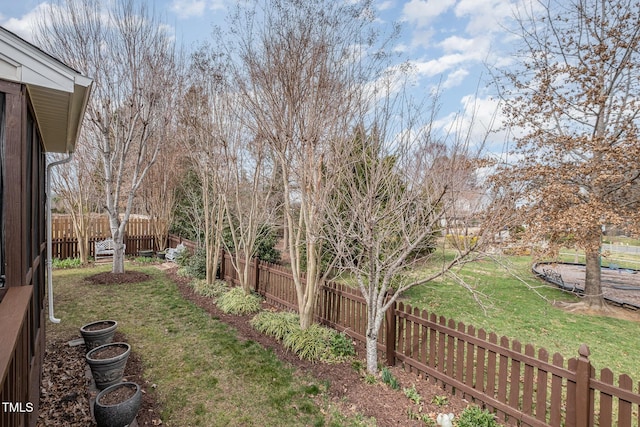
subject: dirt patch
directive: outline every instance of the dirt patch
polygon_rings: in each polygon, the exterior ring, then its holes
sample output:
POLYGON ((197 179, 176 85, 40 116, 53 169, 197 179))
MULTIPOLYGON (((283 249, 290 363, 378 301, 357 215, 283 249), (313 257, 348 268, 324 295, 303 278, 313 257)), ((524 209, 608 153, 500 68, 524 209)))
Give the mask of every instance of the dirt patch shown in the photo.
MULTIPOLYGON (((315 363, 300 359, 288 350, 275 338, 258 333, 249 323, 252 316, 238 316, 225 314, 218 309, 211 298, 200 296, 188 285, 190 279, 178 276, 175 268, 166 272, 177 285, 183 297, 206 310, 212 317, 230 325, 236 329, 239 339, 255 341, 265 348, 270 349, 285 363, 295 368, 300 375, 309 374, 319 380, 329 384, 329 396, 332 404, 340 409, 346 415, 360 414, 375 418, 378 426, 425 426, 424 422, 409 418, 409 414, 426 414, 435 421, 438 413, 452 413, 459 415, 470 403, 459 396, 451 395, 438 385, 411 372, 407 372, 401 367, 391 367, 390 371, 400 384, 400 390, 394 390, 379 380, 374 384, 368 384, 365 380, 362 372, 357 371, 350 362, 337 364, 315 363), (419 405, 412 403, 401 389, 414 387, 422 399, 419 405)), ((358 357, 364 364, 364 346, 356 346, 358 357)))
POLYGON ((118 274, 110 272, 99 273, 88 277, 84 280, 90 283, 96 285, 121 284, 128 284, 144 282, 151 278, 149 275, 141 272, 133 271, 127 271, 124 273, 118 273, 118 274))

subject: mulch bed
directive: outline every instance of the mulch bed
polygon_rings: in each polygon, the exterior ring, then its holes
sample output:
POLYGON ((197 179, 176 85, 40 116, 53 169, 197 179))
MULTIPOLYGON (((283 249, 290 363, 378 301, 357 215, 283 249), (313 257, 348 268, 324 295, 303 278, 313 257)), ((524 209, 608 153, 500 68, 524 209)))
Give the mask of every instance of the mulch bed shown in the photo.
MULTIPOLYGON (((319 380, 327 381, 330 386, 328 391, 331 403, 340 408, 345 415, 354 415, 358 413, 376 419, 378 426, 425 426, 424 422, 409 419, 408 412, 428 414, 434 421, 439 413, 452 413, 459 415, 470 403, 459 396, 451 395, 438 385, 422 378, 413 373, 407 372, 401 367, 391 367, 390 371, 400 384, 400 390, 394 390, 379 380, 376 384, 367 384, 362 375, 349 362, 337 364, 315 363, 300 359, 288 350, 275 338, 261 334, 251 327, 249 322, 252 316, 238 316, 226 314, 219 310, 211 298, 200 296, 188 285, 189 279, 176 275, 176 268, 166 272, 177 285, 184 298, 203 308, 215 318, 235 328, 239 339, 255 341, 265 348, 270 349, 285 363, 296 368, 299 373, 309 374, 319 380), (401 389, 414 386, 424 401, 419 405, 413 404, 405 395, 401 389), (447 404, 439 406, 431 401, 435 396, 446 398, 447 404)), ((358 359, 365 361, 365 348, 361 345, 356 347, 358 359)))
MULTIPOLYGON (((459 415, 468 405, 467 401, 458 396, 451 395, 439 386, 399 367, 391 367, 390 371, 400 384, 400 390, 394 390, 379 380, 374 385, 364 382, 363 373, 358 371, 348 362, 337 364, 314 363, 300 359, 286 349, 275 338, 258 333, 249 323, 251 316, 228 315, 220 311, 210 298, 197 295, 188 284, 190 279, 178 276, 175 268, 167 270, 168 276, 175 282, 183 297, 206 310, 214 318, 236 328, 238 339, 255 341, 265 348, 270 349, 288 366, 292 367, 301 375, 310 375, 329 385, 328 394, 332 405, 346 415, 360 414, 366 417, 375 418, 378 426, 424 426, 424 422, 409 417, 409 413, 426 414, 434 420, 439 413, 452 413, 459 415), (413 404, 401 390, 413 386, 422 398, 420 405, 413 404), (440 405, 433 402, 434 396, 440 405)), ((95 426, 89 407, 89 379, 86 375, 85 345, 71 347, 64 341, 48 343, 44 363, 38 426, 64 425, 69 426, 95 426)), ((132 349, 125 372, 125 379, 140 384, 143 391, 143 404, 137 418, 139 426, 155 426, 163 424, 160 418, 161 411, 155 398, 154 386, 142 377, 143 369, 141 359, 132 349)), ((123 275, 113 275, 109 273, 100 273, 87 279, 89 283, 103 285, 114 283, 135 283, 149 278, 145 273, 128 272, 123 275)), ((364 347, 360 345, 356 347, 360 361, 365 359, 364 347)), ((126 337, 117 332, 114 341, 126 341, 126 337)))
MULTIPOLYGON (((84 345, 70 346, 68 341, 77 337, 69 337, 69 340, 56 341, 47 343, 42 375, 39 413, 37 427, 61 426, 76 427, 95 427, 96 424, 91 415, 90 400, 96 396, 90 392, 91 379, 87 374, 87 364, 85 360, 86 349, 84 345)), ((132 349, 125 368, 124 379, 139 384, 142 390, 142 405, 137 417, 138 426, 161 426, 160 410, 155 397, 154 385, 148 383, 143 377, 143 365, 140 356, 132 349)), ((119 332, 115 332, 114 342, 126 342, 126 336, 119 332)))

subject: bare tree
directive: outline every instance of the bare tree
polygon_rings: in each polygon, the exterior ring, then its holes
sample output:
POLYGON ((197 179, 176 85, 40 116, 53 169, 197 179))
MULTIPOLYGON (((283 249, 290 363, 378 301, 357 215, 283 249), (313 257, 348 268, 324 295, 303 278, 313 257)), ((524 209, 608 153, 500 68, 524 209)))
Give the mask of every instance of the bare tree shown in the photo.
POLYGON ((610 225, 636 226, 638 222, 640 168, 636 162, 640 152, 638 121, 640 105, 640 5, 634 1, 573 0, 569 1, 539 0, 518 11, 517 20, 522 47, 519 51, 520 66, 499 75, 497 79, 511 127, 517 137, 517 143, 496 181, 512 193, 523 223, 528 225, 528 233, 533 242, 548 242, 553 251, 560 245, 573 246, 584 249, 586 256, 585 294, 581 304, 594 308, 605 308, 601 287, 600 253, 603 227, 610 225))
POLYGON ((98 211, 100 200, 96 195, 96 189, 99 185, 98 179, 101 175, 94 154, 87 146, 87 141, 83 139, 87 134, 83 134, 79 142, 76 146, 76 150, 70 163, 60 167, 52 177, 52 188, 63 206, 65 211, 71 215, 74 233, 78 242, 78 250, 82 264, 87 264, 90 252, 89 247, 89 234, 93 217, 98 211))
POLYGON ((124 273, 124 233, 132 208, 135 196, 162 146, 166 146, 166 126, 174 122, 172 118, 176 84, 179 80, 172 38, 157 16, 148 10, 145 3, 134 0, 119 0, 107 3, 93 0, 62 0, 48 5, 40 21, 36 41, 44 49, 80 71, 94 78, 93 96, 88 105, 84 130, 99 156, 103 169, 105 200, 104 210, 108 213, 112 237, 116 245, 112 272, 124 273))
POLYGON ((225 219, 225 194, 227 190, 229 167, 225 163, 225 146, 238 129, 236 125, 228 121, 229 117, 228 103, 225 103, 227 94, 225 66, 220 56, 207 46, 203 46, 191 56, 191 85, 184 98, 184 106, 180 114, 180 123, 185 135, 186 149, 191 160, 193 169, 197 174, 200 182, 204 222, 204 244, 206 252, 206 283, 213 283, 216 277, 216 272, 220 259, 223 242, 223 226, 225 219))
POLYGON ((378 334, 386 311, 408 289, 431 281, 445 275, 456 277, 455 268, 476 259, 490 231, 483 219, 488 217, 482 197, 466 198, 466 203, 460 203, 479 164, 478 152, 473 152, 466 136, 457 134, 435 138, 432 131, 433 115, 424 116, 400 98, 388 92, 364 119, 343 151, 346 161, 341 169, 334 171, 340 177, 339 184, 329 201, 327 237, 338 256, 337 268, 355 279, 367 305, 366 359, 368 372, 377 373, 377 356, 378 334), (473 235, 469 234, 466 221, 472 218, 478 223, 473 235), (443 257, 446 243, 448 257, 443 257))
POLYGON ((331 191, 332 168, 342 160, 336 148, 339 141, 347 138, 364 84, 373 74, 371 63, 382 63, 384 49, 373 46, 378 40, 371 26, 373 18, 369 1, 351 2, 281 0, 265 0, 240 7, 230 22, 231 34, 220 37, 228 48, 230 63, 239 58, 235 65, 245 110, 251 115, 250 125, 254 135, 268 143, 276 159, 277 174, 282 181, 282 195, 285 232, 297 296, 301 327, 305 330, 312 322, 319 287, 331 269, 322 268, 324 213, 327 198, 331 191), (371 60, 365 67, 365 57, 371 60))
MULTIPOLYGON (((250 292, 249 274, 251 266, 251 259, 256 255, 258 239, 263 232, 265 227, 270 227, 275 209, 271 202, 272 187, 271 182, 270 165, 268 161, 266 143, 258 139, 250 139, 237 135, 239 137, 229 140, 225 147, 225 161, 228 172, 227 180, 228 184, 224 199, 226 218, 226 226, 229 232, 232 254, 232 264, 237 273, 240 284, 246 293, 250 292)), ((236 126, 241 125, 242 121, 237 121, 236 126)))
POLYGON ((156 161, 149 171, 147 179, 142 188, 141 196, 144 209, 150 221, 151 227, 157 246, 158 251, 165 251, 167 238, 175 213, 177 193, 181 178, 185 169, 185 158, 181 151, 176 150, 172 151, 163 150, 158 156, 156 161))

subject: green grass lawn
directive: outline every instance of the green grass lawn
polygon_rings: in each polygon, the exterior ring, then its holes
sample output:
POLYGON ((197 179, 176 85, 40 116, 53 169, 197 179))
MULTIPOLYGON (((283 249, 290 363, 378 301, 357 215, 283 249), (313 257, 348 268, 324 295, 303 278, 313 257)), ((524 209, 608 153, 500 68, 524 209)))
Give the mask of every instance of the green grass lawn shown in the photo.
POLYGON ((152 279, 144 283, 120 285, 91 285, 83 280, 86 276, 108 270, 109 266, 85 269, 59 270, 54 271, 54 287, 55 315, 63 320, 58 324, 47 323, 48 339, 68 339, 79 335, 79 327, 94 320, 113 319, 119 322, 118 330, 125 334, 134 351, 140 354, 145 368, 145 378, 156 386, 157 395, 163 408, 162 418, 165 426, 241 426, 362 425, 358 417, 347 419, 328 406, 322 395, 327 385, 310 378, 301 377, 280 362, 274 354, 251 341, 238 340, 235 331, 210 316, 203 310, 182 298, 177 288, 162 272, 152 267, 134 267, 150 275, 152 279))
POLYGON ((569 313, 553 306, 552 301, 574 301, 574 297, 534 278, 530 272, 531 259, 527 257, 508 257, 500 261, 509 264, 509 269, 489 260, 467 265, 456 273, 481 294, 482 307, 474 298, 471 292, 449 278, 412 289, 405 294, 405 301, 414 306, 445 317, 517 340, 524 344, 532 344, 537 348, 544 347, 552 354, 557 351, 567 358, 577 357, 580 344, 586 343, 591 351, 590 359, 597 370, 608 367, 617 375, 625 373, 640 381, 640 322, 624 320, 602 316, 569 313))

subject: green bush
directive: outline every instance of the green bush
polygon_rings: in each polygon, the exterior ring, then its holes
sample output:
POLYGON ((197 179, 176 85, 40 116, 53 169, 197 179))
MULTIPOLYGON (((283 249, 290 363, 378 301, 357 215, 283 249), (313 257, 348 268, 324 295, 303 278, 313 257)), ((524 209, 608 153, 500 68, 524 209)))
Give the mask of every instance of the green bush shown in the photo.
POLYGON ((224 281, 216 280, 211 284, 208 284, 205 279, 196 279, 191 282, 191 285, 196 293, 203 296, 213 298, 218 298, 223 294, 229 291, 229 287, 224 281))
POLYGON ((336 333, 332 333, 329 341, 329 345, 331 353, 336 359, 340 360, 344 360, 349 358, 355 356, 355 347, 351 338, 343 333, 336 333))
POLYGON ((82 264, 80 258, 68 258, 64 259, 54 258, 52 261, 52 266, 53 268, 64 269, 79 268, 82 264))
POLYGON ((278 238, 274 227, 270 226, 264 226, 257 237, 255 245, 256 245, 256 251, 255 256, 261 260, 266 262, 273 263, 279 262, 281 258, 281 254, 275 247, 278 241, 278 238))
POLYGON ((197 279, 206 279, 206 250, 201 248, 196 251, 193 255, 189 257, 185 268, 188 275, 197 279))
POLYGON ((249 314, 258 312, 261 308, 261 298, 254 294, 246 294, 242 288, 233 288, 227 292, 224 293, 217 298, 217 305, 224 313, 239 315, 249 314))
POLYGON ((175 259, 176 264, 180 267, 186 267, 189 263, 190 260, 192 256, 189 250, 183 250, 179 252, 175 259))
POLYGON ((282 340, 295 329, 299 329, 299 317, 297 314, 289 312, 281 312, 263 311, 254 316, 250 323, 257 331, 274 337, 279 340, 282 340))
POLYGON ((318 361, 325 357, 329 350, 330 330, 317 324, 313 324, 305 330, 297 328, 283 338, 283 344, 284 346, 298 355, 301 359, 305 359, 313 361, 318 361))
POLYGON ((497 427, 498 425, 494 415, 486 410, 482 410, 479 406, 469 406, 459 415, 456 427, 497 427))

